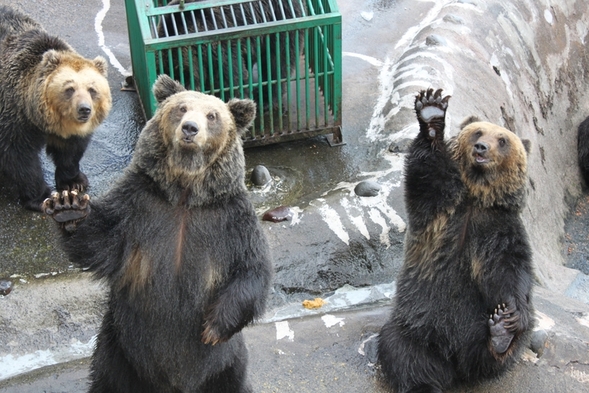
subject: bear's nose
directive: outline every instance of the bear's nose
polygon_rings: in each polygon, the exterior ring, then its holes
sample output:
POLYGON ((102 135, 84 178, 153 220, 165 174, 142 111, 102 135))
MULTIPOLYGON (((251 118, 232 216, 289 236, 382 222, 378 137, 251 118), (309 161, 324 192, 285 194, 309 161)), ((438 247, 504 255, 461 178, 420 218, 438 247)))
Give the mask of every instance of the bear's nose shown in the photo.
POLYGON ((85 117, 89 116, 91 112, 91 107, 87 104, 83 103, 85 104, 80 104, 77 109, 78 114, 85 117))
POLYGON ((475 152, 481 154, 487 152, 489 148, 487 144, 483 142, 477 142, 474 146, 475 152))
POLYGON ((182 131, 186 137, 191 137, 197 134, 199 130, 197 123, 196 123, 192 121, 188 121, 182 124, 182 131))

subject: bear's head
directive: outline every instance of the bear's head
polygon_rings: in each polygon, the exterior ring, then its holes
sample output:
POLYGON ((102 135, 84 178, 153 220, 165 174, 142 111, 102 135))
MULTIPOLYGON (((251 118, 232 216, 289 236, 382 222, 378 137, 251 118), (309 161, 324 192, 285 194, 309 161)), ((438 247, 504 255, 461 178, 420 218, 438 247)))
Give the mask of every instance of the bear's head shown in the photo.
POLYGON ((92 60, 83 57, 71 51, 61 52, 49 49, 44 55, 40 66, 44 81, 42 86, 43 92, 40 98, 48 131, 65 138, 72 136, 86 136, 93 132, 96 128, 106 117, 110 111, 112 102, 110 90, 107 79, 107 64, 104 58, 99 56, 92 60))
POLYGON ((153 92, 159 107, 143 131, 138 141, 134 159, 141 168, 164 188, 191 188, 193 195, 203 203, 205 199, 215 198, 239 190, 244 190, 245 163, 241 136, 255 119, 256 107, 252 100, 244 99, 233 99, 226 103, 214 96, 187 90, 181 85, 166 75, 160 75, 154 84, 153 92))
POLYGON ((471 197, 482 206, 489 207, 494 205, 506 207, 519 207, 523 201, 523 197, 527 180, 527 155, 529 151, 530 145, 528 140, 522 140, 513 132, 502 127, 488 122, 480 121, 475 117, 470 117, 462 123, 461 130, 452 143, 453 158, 458 163, 463 181, 471 197))

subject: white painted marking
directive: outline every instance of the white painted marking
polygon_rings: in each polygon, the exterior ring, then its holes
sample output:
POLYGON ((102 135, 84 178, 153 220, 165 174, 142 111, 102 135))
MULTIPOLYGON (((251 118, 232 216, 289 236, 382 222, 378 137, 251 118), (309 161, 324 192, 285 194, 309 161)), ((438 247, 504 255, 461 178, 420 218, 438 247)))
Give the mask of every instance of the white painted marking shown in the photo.
POLYGON ((337 212, 332 208, 326 204, 324 199, 319 199, 317 200, 323 204, 323 206, 319 207, 319 212, 323 219, 331 230, 345 243, 349 246, 350 237, 342 223, 340 218, 337 212))
POLYGON ((344 318, 339 318, 329 314, 325 314, 327 315, 322 316, 321 320, 322 319, 326 327, 329 328, 338 324, 341 328, 345 325, 344 318))
POLYGON ((87 357, 91 355, 94 349, 96 336, 94 336, 86 344, 76 340, 73 344, 68 347, 62 348, 55 350, 38 350, 34 352, 20 356, 15 356, 11 354, 0 357, 0 381, 5 379, 37 369, 67 361, 79 359, 87 357))
POLYGON ((582 325, 589 328, 589 314, 587 314, 580 318, 576 318, 577 322, 582 325))
POLYGON ((126 76, 130 75, 116 58, 112 52, 105 44, 105 40, 102 27, 102 23, 107 13, 110 8, 110 0, 102 0, 103 7, 96 16, 95 21, 95 30, 97 34, 98 38, 98 44, 108 57, 110 64, 116 68, 121 75, 126 76))
POLYGON ((364 351, 365 345, 366 343, 375 338, 378 337, 378 334, 372 334, 372 335, 363 341, 358 349, 358 353, 362 355, 362 356, 366 356, 365 349, 364 351))
POLYGON ((281 321, 275 323, 276 329, 276 340, 280 340, 284 338, 286 338, 290 341, 294 341, 294 331, 290 329, 288 321, 281 321))
POLYGON ((544 17, 547 23, 549 23, 551 26, 553 23, 553 16, 550 10, 549 9, 545 9, 544 13, 544 17))
POLYGON ((551 329, 555 325, 555 321, 542 312, 536 311, 536 318, 538 323, 534 330, 545 330, 547 331, 551 329))
POLYGON ((342 52, 342 56, 353 57, 355 57, 363 60, 371 64, 372 65, 379 67, 383 65, 383 62, 373 57, 356 53, 350 52, 344 52, 346 51, 342 52))
POLYGON ((340 202, 342 206, 347 212, 351 222, 360 232, 366 239, 370 240, 370 235, 365 223, 362 215, 363 211, 355 206, 351 206, 350 200, 347 198, 343 198, 340 202), (355 212, 359 212, 359 215, 353 215, 351 211, 353 208, 355 212))

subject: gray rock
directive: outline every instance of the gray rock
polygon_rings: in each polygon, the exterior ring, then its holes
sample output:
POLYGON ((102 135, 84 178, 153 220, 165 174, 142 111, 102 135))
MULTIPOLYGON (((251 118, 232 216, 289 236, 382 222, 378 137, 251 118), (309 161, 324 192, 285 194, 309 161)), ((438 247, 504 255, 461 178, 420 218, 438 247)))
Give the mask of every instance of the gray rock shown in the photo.
POLYGON ((378 195, 381 189, 381 185, 374 181, 363 181, 357 184, 354 190, 356 195, 364 197, 372 197, 378 195))
POLYGON ((257 165, 252 171, 250 179, 253 184, 257 186, 263 186, 270 182, 272 179, 269 171, 265 166, 261 165, 257 165))

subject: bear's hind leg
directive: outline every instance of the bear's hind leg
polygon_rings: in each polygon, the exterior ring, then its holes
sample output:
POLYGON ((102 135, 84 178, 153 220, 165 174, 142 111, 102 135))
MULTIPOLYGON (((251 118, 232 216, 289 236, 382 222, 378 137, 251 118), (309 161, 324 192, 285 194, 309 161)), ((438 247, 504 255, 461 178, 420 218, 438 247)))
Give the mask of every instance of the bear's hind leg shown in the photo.
POLYGON ((203 393, 252 393, 253 391, 247 380, 247 355, 245 356, 236 356, 231 364, 224 370, 208 379, 199 391, 203 393))
POLYGON ((441 393, 443 389, 451 386, 455 378, 455 371, 452 364, 438 355, 435 350, 411 339, 407 334, 403 334, 402 329, 397 326, 394 320, 389 320, 382 328, 378 341, 378 357, 384 377, 389 386, 393 387, 395 393, 441 393))
POLYGON ((508 330, 509 326, 508 321, 511 314, 505 305, 500 305, 490 317, 488 323, 491 336, 491 345, 494 351, 498 354, 502 354, 507 351, 515 335, 508 330))
POLYGON ((112 314, 109 309, 104 316, 101 328, 97 338, 96 348, 93 355, 92 360, 90 376, 91 383, 89 393, 134 393, 138 392, 145 393, 162 393, 160 390, 140 378, 135 368, 128 360, 118 342, 118 336, 113 326, 114 323, 112 314))

